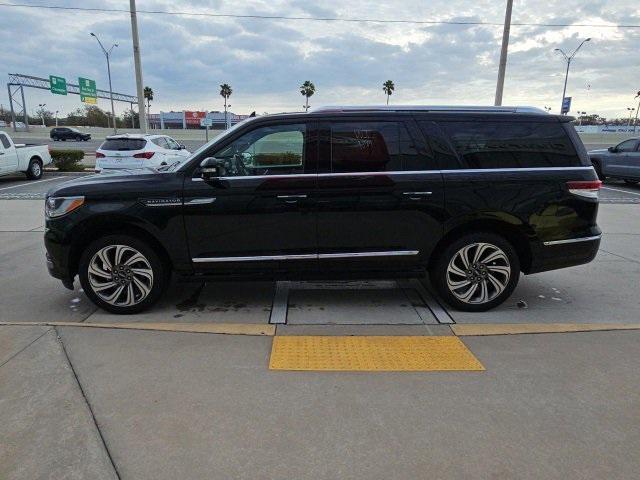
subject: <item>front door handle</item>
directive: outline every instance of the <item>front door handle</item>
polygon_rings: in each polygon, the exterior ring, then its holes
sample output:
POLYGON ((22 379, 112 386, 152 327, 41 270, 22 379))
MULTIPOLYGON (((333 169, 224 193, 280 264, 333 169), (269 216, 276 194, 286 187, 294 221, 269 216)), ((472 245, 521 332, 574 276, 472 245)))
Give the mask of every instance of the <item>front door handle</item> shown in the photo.
POLYGON ((414 192, 403 192, 403 195, 408 197, 412 200, 420 200, 433 194, 432 193, 431 191, 416 191, 414 192))
POLYGON ((280 200, 283 200, 285 203, 290 204, 294 204, 298 202, 298 200, 304 199, 308 197, 306 194, 301 194, 299 195, 279 195, 276 197, 280 200))

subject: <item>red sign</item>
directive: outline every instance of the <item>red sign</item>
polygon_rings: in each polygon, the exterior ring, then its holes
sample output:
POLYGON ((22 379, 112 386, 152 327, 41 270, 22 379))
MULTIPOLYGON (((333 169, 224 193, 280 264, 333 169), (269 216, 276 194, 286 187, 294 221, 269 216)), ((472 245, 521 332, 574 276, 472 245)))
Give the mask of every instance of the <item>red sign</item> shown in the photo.
POLYGON ((189 125, 196 125, 200 126, 200 123, 201 119, 206 118, 206 112, 190 111, 185 111, 185 115, 186 123, 189 125))

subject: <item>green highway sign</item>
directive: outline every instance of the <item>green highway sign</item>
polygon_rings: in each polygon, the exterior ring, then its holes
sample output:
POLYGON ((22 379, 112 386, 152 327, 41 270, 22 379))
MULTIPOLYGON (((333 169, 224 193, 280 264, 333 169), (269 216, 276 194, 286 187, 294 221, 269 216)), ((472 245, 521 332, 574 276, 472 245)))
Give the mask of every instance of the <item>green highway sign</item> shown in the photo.
POLYGON ((50 85, 50 89, 51 93, 61 95, 67 95, 67 86, 65 78, 51 75, 49 77, 50 85))
POLYGON ((81 101, 87 103, 96 104, 97 102, 96 82, 93 80, 79 77, 79 86, 81 101))

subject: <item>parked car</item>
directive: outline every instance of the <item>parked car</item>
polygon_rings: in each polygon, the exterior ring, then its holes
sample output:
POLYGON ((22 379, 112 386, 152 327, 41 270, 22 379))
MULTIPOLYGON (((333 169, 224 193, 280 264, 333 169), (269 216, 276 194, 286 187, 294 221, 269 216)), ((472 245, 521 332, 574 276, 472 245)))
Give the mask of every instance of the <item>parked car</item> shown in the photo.
POLYGON ((529 274, 591 262, 598 250, 601 233, 596 221, 600 183, 568 116, 549 115, 539 109, 491 107, 333 107, 312 110, 308 113, 271 115, 245 120, 197 151, 189 160, 160 171, 139 171, 137 175, 108 174, 81 178, 54 188, 47 194, 45 241, 49 272, 71 289, 76 275, 89 298, 103 309, 116 313, 134 313, 146 309, 160 298, 172 275, 184 280, 218 278, 319 279, 421 277, 428 273, 436 290, 449 305, 465 311, 483 311, 499 305, 512 294, 521 273, 529 274))
POLYGON ((620 179, 624 180, 626 184, 635 185, 640 182, 640 138, 633 138, 624 141, 615 146, 604 149, 589 150, 588 154, 600 180, 604 180, 608 177, 620 179))
POLYGON ((191 153, 182 145, 169 136, 161 135, 122 134, 108 137, 96 151, 96 161, 95 170, 99 172, 105 169, 144 169, 149 167, 156 168, 186 159, 191 153))
POLYGON ((50 132, 50 138, 55 141, 64 141, 68 140, 83 141, 87 141, 91 139, 91 135, 87 133, 82 132, 76 128, 66 127, 54 127, 50 132))
POLYGON ((43 173, 43 167, 53 162, 52 161, 47 145, 14 144, 10 136, 4 132, 0 132, 0 176, 21 172, 25 173, 28 178, 36 180, 41 178, 43 173))

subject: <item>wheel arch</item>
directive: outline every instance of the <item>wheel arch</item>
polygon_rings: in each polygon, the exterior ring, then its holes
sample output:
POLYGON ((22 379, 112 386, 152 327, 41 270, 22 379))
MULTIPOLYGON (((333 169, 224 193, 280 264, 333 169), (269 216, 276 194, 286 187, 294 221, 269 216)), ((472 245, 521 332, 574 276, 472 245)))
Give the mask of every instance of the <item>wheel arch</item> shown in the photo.
POLYGON ((77 229, 72 236, 73 240, 70 247, 69 260, 69 272, 72 279, 78 272, 80 259, 85 248, 94 241, 102 237, 109 235, 119 234, 132 236, 149 244, 158 255, 169 271, 173 269, 173 263, 169 254, 155 235, 143 227, 130 221, 125 218, 117 217, 107 217, 85 222, 77 227, 77 229))
POLYGON ((526 227, 520 223, 511 223, 506 221, 493 218, 486 218, 480 219, 476 218, 465 221, 449 228, 437 244, 429 257, 428 268, 432 268, 436 260, 446 247, 453 241, 463 235, 471 233, 484 232, 496 234, 501 236, 507 240, 515 249, 519 259, 521 271, 527 273, 531 269, 533 253, 532 251, 530 237, 534 233, 526 231, 526 227))

